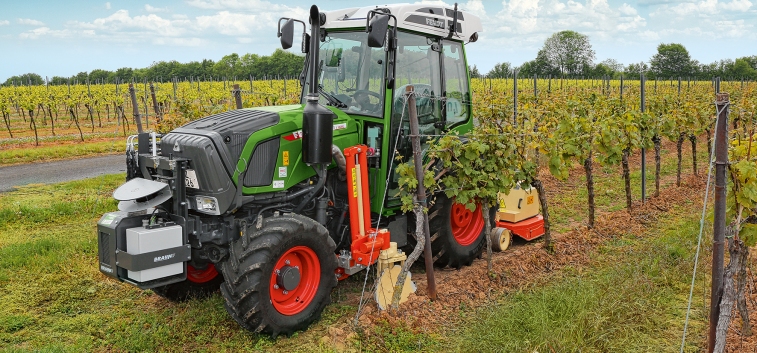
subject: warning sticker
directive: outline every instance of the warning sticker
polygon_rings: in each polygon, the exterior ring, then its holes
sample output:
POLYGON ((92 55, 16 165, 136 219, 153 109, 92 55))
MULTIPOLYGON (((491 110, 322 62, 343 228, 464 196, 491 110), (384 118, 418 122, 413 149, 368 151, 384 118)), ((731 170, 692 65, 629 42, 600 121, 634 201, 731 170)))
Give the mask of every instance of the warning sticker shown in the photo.
POLYGON ((274 180, 273 183, 273 188, 284 188, 284 181, 282 180, 274 180))
POLYGON ((357 185, 357 177, 356 168, 352 168, 351 172, 352 176, 352 181, 353 197, 357 198, 358 194, 357 185))
POLYGON ((528 196, 527 199, 527 204, 529 205, 534 203, 534 196, 528 196))
POLYGON ((278 170, 278 176, 281 177, 287 177, 287 167, 285 166, 283 167, 279 167, 278 170))
POLYGON ((283 151, 283 164, 284 166, 288 166, 289 164, 289 151, 283 151))

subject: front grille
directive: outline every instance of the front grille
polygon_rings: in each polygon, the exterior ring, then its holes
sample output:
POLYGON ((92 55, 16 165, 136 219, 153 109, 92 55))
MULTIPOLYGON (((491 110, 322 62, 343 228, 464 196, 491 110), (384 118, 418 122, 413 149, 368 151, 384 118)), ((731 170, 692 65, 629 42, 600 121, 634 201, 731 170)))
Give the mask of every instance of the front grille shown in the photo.
POLYGON ((100 262, 105 264, 110 265, 110 251, 109 240, 110 238, 108 234, 100 231, 99 236, 99 252, 100 262))
POLYGON ((277 137, 260 143, 256 146, 248 165, 244 180, 244 186, 249 187, 271 185, 278 155, 280 139, 277 137))

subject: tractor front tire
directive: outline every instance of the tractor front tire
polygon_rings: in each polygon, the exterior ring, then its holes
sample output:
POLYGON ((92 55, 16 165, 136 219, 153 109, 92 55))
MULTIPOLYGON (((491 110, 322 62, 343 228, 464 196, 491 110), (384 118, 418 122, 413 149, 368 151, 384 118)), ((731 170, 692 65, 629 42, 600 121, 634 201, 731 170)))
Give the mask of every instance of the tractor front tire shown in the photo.
POLYGON ((471 265, 472 261, 480 256, 486 244, 485 224, 481 205, 477 205, 476 211, 470 211, 462 204, 456 203, 442 192, 434 196, 435 201, 429 210, 429 226, 432 251, 435 261, 435 265, 443 268, 449 267, 458 269, 462 267, 471 265))
POLYGON ((226 281, 221 285, 221 293, 225 300, 225 307, 234 320, 249 331, 268 334, 275 337, 281 334, 289 336, 296 331, 306 329, 310 324, 319 319, 323 310, 330 302, 330 293, 337 283, 335 272, 337 265, 335 250, 336 246, 325 227, 310 218, 295 213, 265 218, 259 230, 254 224, 249 226, 245 234, 231 245, 229 258, 219 267, 226 281))
POLYGON ((181 282, 153 288, 152 291, 158 295, 174 302, 181 302, 192 299, 203 299, 208 297, 219 290, 221 284, 224 280, 223 276, 218 272, 213 263, 208 263, 205 269, 196 269, 190 265, 187 265, 187 279, 181 282))

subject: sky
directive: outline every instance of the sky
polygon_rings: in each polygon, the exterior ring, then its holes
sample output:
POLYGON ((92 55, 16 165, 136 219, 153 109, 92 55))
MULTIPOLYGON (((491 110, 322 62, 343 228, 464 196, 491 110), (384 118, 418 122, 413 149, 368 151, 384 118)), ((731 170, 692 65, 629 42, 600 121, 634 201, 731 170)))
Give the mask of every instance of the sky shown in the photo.
MULTIPOLYGON (((231 52, 269 55, 279 46, 275 28, 279 17, 295 17, 306 21, 307 9, 316 1, 216 0, 119 1, 69 0, 65 1, 17 0, 0 0, 0 83, 11 76, 31 72, 46 76, 72 76, 79 72, 97 69, 113 70, 123 67, 146 67, 157 61, 177 60, 181 62, 206 59, 218 60, 231 52)), ((466 47, 470 66, 476 65, 483 74, 499 62, 509 62, 517 66, 534 58, 548 36, 558 31, 572 30, 589 36, 597 60, 614 59, 625 65, 649 60, 660 43, 681 43, 688 49, 693 59, 705 63, 757 54, 757 0, 640 0, 636 1, 610 0, 459 0, 460 9, 480 16, 484 28, 479 40, 466 47)), ((316 3, 322 11, 382 3, 365 0, 323 0, 316 3)), ((430 3, 443 3, 439 1, 419 1, 430 3)))

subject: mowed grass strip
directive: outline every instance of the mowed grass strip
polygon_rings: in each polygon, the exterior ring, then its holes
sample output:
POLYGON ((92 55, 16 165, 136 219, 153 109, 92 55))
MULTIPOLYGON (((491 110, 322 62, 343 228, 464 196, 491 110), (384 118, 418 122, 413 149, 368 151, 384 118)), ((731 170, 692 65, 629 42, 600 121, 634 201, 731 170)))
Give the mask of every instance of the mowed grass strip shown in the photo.
MULTIPOLYGON (((551 278, 546 284, 503 296, 495 303, 481 308, 461 326, 461 330, 451 333, 450 341, 457 351, 536 352, 679 352, 699 226, 699 205, 691 202, 673 209, 642 237, 627 235, 611 240, 598 249, 595 261, 580 271, 566 271, 551 278)), ((708 255, 704 250, 700 263, 689 327, 686 352, 700 351, 707 320, 707 309, 703 294, 709 280, 706 276, 708 255)))
POLYGON ((107 154, 122 153, 125 149, 124 138, 120 137, 119 138, 111 139, 105 141, 89 142, 72 142, 50 145, 45 145, 37 147, 11 148, 3 148, 0 152, 0 166, 28 163, 58 160, 107 154))

